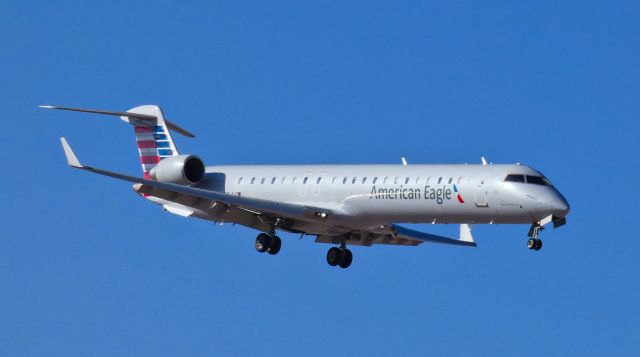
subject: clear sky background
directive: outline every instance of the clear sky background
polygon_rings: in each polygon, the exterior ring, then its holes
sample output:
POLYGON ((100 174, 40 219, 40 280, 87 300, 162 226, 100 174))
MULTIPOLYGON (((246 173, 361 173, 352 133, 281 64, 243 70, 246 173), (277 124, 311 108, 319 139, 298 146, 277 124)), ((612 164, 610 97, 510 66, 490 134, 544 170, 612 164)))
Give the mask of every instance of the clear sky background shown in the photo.
MULTIPOLYGON (((279 355, 639 355, 640 317, 638 205, 640 2, 447 2, 280 2, 134 3, 129 2, 5 1, 0 3, 0 92, 2 160, 0 222, 0 356, 279 355), (64 134, 85 163, 140 176, 132 129, 116 118, 36 109, 39 103, 122 110, 143 104, 160 104, 167 117, 197 134, 196 140, 174 136, 181 151, 201 155, 208 164, 399 163, 403 155, 412 163, 479 162, 482 155, 495 163, 525 162, 547 174, 573 206, 566 227, 543 231, 544 249, 536 253, 526 249, 527 226, 476 226, 477 249, 425 244, 418 247, 354 247, 354 263, 347 271, 329 267, 324 260, 328 245, 313 244, 313 238, 283 234, 283 249, 277 257, 257 253, 253 247, 256 231, 174 216, 133 194, 130 184, 67 168, 58 138, 64 134)), ((455 236, 458 227, 423 225, 419 229, 455 236)))

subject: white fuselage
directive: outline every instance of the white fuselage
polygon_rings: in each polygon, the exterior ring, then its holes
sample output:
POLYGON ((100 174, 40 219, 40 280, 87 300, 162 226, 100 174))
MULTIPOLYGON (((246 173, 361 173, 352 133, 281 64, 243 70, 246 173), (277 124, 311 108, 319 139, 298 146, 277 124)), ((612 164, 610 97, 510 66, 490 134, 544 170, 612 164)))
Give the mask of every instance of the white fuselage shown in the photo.
POLYGON ((207 167, 206 179, 198 187, 249 197, 326 208, 340 213, 336 220, 363 226, 391 223, 531 223, 553 214, 564 215, 568 209, 566 201, 554 187, 516 182, 505 182, 506 176, 512 174, 542 176, 538 171, 522 165, 313 165, 215 166, 207 167))

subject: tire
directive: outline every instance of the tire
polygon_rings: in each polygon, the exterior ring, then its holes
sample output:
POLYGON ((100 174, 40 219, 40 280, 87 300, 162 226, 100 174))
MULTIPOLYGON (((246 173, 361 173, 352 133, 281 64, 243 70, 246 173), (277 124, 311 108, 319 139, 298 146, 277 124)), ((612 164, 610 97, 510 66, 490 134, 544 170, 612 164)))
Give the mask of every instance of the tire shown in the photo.
POLYGON ((348 249, 344 249, 346 250, 342 251, 342 255, 340 261, 339 266, 344 269, 349 267, 351 265, 353 258, 352 252, 348 249))
POLYGON ((327 255, 327 263, 331 266, 335 266, 339 264, 341 260, 342 255, 340 249, 336 247, 333 247, 328 250, 327 255))
POLYGON ((539 251, 542 247, 543 243, 542 245, 542 241, 541 239, 537 239, 536 245, 534 249, 537 251, 539 251))
POLYGON ((264 233, 262 233, 257 236, 255 243, 255 247, 258 252, 263 253, 267 251, 269 249, 270 245, 270 236, 264 233))
POLYGON ((277 236, 273 235, 275 236, 269 238, 271 238, 271 243, 269 248, 268 249, 268 253, 271 255, 277 255, 281 248, 281 239, 277 236))
POLYGON ((536 241, 538 240, 536 239, 532 238, 528 240, 527 245, 528 249, 535 249, 535 248, 537 245, 536 241))

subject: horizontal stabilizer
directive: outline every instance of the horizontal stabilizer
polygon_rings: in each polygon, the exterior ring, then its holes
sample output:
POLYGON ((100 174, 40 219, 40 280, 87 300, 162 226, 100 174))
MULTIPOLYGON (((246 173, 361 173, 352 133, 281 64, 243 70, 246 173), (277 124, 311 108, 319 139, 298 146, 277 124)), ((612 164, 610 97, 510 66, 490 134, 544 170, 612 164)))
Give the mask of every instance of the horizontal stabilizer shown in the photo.
MULTIPOLYGON (((152 115, 142 114, 130 112, 123 112, 111 111, 92 109, 88 109, 68 107, 63 107, 47 105, 41 105, 38 107, 45 109, 50 109, 71 111, 115 116, 124 117, 135 118, 142 121, 148 120, 153 121, 157 120, 157 117, 152 115)), ((168 128, 173 131, 177 132, 188 137, 193 138, 196 136, 191 133, 185 129, 170 121, 165 118, 164 120, 168 128)))

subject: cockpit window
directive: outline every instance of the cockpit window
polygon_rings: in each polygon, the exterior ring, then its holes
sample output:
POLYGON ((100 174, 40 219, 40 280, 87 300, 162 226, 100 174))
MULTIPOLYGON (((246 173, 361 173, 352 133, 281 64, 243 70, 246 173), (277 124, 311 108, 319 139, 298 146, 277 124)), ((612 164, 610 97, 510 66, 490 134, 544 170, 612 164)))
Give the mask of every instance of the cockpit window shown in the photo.
POLYGON ((525 178, 524 175, 514 174, 510 174, 505 178, 505 182, 518 182, 523 183, 525 182, 525 178))
POLYGON ((551 186, 551 185, 550 181, 545 178, 545 177, 528 175, 526 177, 527 183, 539 185, 544 186, 551 186))

